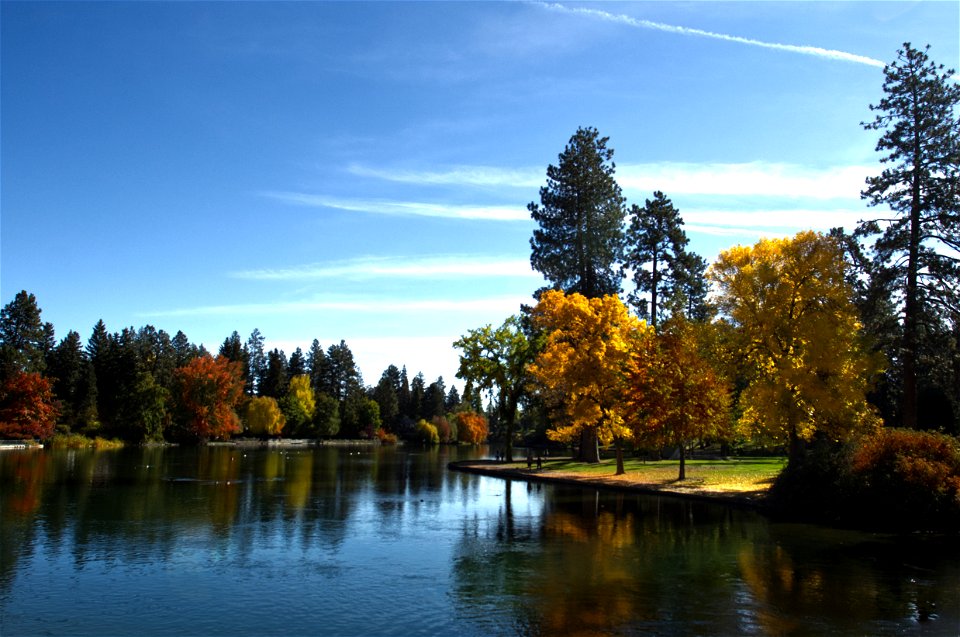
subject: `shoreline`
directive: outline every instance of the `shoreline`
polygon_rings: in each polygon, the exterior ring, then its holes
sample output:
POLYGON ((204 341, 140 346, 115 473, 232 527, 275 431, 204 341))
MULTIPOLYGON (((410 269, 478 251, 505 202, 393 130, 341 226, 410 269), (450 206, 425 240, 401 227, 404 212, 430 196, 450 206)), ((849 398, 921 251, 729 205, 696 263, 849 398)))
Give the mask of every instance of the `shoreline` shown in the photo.
POLYGON ((628 475, 618 476, 612 474, 595 476, 552 471, 546 462, 543 469, 526 468, 517 462, 509 463, 492 460, 465 460, 449 462, 447 466, 450 470, 504 479, 592 488, 636 494, 673 497, 736 506, 765 512, 767 508, 766 495, 767 489, 748 491, 720 490, 693 484, 644 482, 633 479, 628 475))

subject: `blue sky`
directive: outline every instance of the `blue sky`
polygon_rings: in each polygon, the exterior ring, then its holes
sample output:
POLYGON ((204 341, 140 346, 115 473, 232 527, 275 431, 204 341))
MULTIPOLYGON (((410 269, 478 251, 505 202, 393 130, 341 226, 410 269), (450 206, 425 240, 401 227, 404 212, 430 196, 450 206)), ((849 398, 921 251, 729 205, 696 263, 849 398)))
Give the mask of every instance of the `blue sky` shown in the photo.
POLYGON ((543 283, 529 265, 530 222, 525 204, 537 199, 546 171, 578 126, 596 126, 616 151, 617 177, 630 203, 641 204, 658 189, 672 199, 684 218, 692 249, 712 261, 721 249, 761 237, 852 224, 870 213, 858 197, 865 177, 879 172, 875 134, 859 127, 882 96, 882 67, 905 41, 930 46, 932 59, 957 68, 960 57, 960 2, 808 3, 403 3, 2 3, 0 26, 0 291, 5 305, 21 288, 33 292, 60 339, 72 328, 85 340, 100 317, 111 331, 150 324, 174 334, 178 329, 213 351, 235 329, 245 339, 255 327, 288 354, 318 338, 324 347, 346 339, 369 384, 391 363, 454 383, 458 356, 450 343, 471 328, 503 321, 543 283))

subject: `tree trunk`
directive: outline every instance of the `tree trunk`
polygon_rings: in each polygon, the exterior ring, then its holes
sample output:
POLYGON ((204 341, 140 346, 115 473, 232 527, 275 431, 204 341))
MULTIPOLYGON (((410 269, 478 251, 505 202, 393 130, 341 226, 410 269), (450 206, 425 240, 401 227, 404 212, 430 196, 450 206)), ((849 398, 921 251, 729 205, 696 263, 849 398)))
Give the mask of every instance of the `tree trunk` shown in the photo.
POLYGON ((600 463, 598 444, 596 427, 586 427, 581 431, 580 440, 579 460, 588 463, 600 463))
POLYGON ((904 330, 902 345, 903 375, 902 418, 904 427, 914 429, 917 425, 917 393, 916 360, 918 314, 918 282, 920 231, 920 166, 915 162, 912 187, 913 193, 910 214, 910 236, 908 249, 907 280, 905 293, 904 330))
POLYGON ((685 446, 683 442, 684 441, 680 441, 679 446, 680 459, 679 470, 679 474, 678 481, 682 481, 686 479, 685 470, 685 446))
POLYGON ((506 421, 505 442, 505 458, 507 462, 513 462, 513 434, 517 409, 516 401, 511 398, 507 400, 502 418, 506 421))
POLYGON ((615 440, 616 454, 616 475, 624 475, 625 473, 623 454, 623 451, 620 438, 618 436, 615 440))

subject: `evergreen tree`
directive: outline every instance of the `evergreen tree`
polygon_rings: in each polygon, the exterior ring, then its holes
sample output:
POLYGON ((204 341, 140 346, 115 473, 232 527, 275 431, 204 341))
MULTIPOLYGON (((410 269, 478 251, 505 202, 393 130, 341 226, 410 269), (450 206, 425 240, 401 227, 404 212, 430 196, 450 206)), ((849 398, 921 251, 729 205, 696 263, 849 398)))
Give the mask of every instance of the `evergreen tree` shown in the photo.
POLYGON ((34 295, 24 291, 18 293, 13 300, 0 310, 0 382, 16 372, 43 373, 46 366, 45 358, 47 353, 52 347, 53 327, 49 324, 44 324, 41 318, 41 311, 34 295))
POLYGON ((455 412, 461 405, 461 398, 456 386, 451 385, 445 400, 445 408, 447 412, 455 412))
POLYGON ((409 399, 407 416, 415 421, 422 418, 424 397, 426 388, 425 385, 425 379, 422 372, 416 375, 410 385, 410 399, 409 399))
MULTIPOLYGON (((860 194, 873 206, 884 205, 892 210, 892 217, 874 219, 861 223, 855 234, 860 237, 878 236, 872 246, 875 264, 880 275, 894 281, 902 301, 903 332, 899 353, 902 377, 902 417, 905 427, 917 426, 918 386, 918 360, 922 334, 934 324, 959 313, 958 288, 960 237, 960 121, 956 112, 960 101, 960 86, 951 79, 955 72, 931 62, 925 50, 917 50, 906 42, 898 53, 897 60, 885 67, 884 98, 870 109, 877 113, 874 121, 862 124, 865 129, 883 132, 875 148, 884 155, 880 161, 887 166, 880 175, 867 178, 867 188, 860 194)), ((942 325, 933 325, 933 331, 942 331, 942 325)))
POLYGON ((527 207, 538 226, 531 239, 531 265, 556 288, 569 292, 578 292, 590 298, 619 293, 621 286, 621 275, 616 266, 620 261, 623 249, 624 198, 614 178, 613 149, 607 148, 608 137, 601 138, 596 128, 578 128, 560 156, 557 166, 549 165, 547 169, 547 184, 540 189, 540 205, 532 201, 527 207))
POLYGON ((267 365, 266 355, 264 349, 265 338, 256 327, 249 337, 246 345, 248 370, 245 385, 245 392, 249 395, 260 394, 260 385, 266 373, 267 365))
POLYGON ((72 428, 78 424, 85 397, 83 393, 88 372, 89 363, 85 355, 80 335, 76 332, 71 330, 52 352, 47 361, 47 376, 52 379, 54 395, 60 402, 61 421, 72 428))
POLYGON ((671 200, 658 190, 653 200, 647 199, 643 208, 632 204, 630 211, 630 224, 627 235, 624 266, 631 271, 636 289, 628 295, 628 300, 642 318, 648 319, 655 328, 665 314, 668 305, 680 305, 681 309, 687 310, 688 302, 691 309, 705 302, 706 288, 702 278, 705 262, 695 254, 687 253, 686 248, 689 241, 683 229, 683 220, 671 200))
POLYGON ((430 421, 436 417, 441 417, 445 415, 445 409, 446 389, 442 376, 427 387, 424 394, 423 406, 421 416, 424 420, 430 421))
POLYGON ((407 369, 404 364, 400 374, 400 386, 398 390, 398 407, 402 415, 412 419, 410 405, 411 400, 410 385, 407 369))
POLYGON ((362 390, 363 383, 361 374, 355 363, 353 353, 342 339, 338 345, 332 345, 328 348, 326 356, 326 371, 321 390, 330 395, 342 403, 346 398, 357 391, 362 390))
POLYGON ((400 414, 399 398, 400 388, 400 370, 391 364, 383 373, 377 385, 372 392, 372 398, 379 404, 379 411, 382 423, 390 432, 397 433, 397 418, 400 414))
POLYGON ((306 374, 307 372, 306 362, 302 351, 300 347, 297 347, 291 355, 288 362, 288 374, 290 378, 301 375, 306 374))
POLYGON ((318 340, 314 339, 308 352, 306 358, 306 373, 310 376, 311 384, 315 392, 322 391, 323 381, 326 375, 326 355, 318 340))
POLYGON ((171 344, 176 356, 176 368, 182 367, 198 355, 198 351, 196 347, 190 343, 189 339, 183 331, 178 331, 176 335, 172 338, 171 344))
POLYGON ((277 399, 282 398, 286 393, 289 380, 288 369, 288 365, 285 353, 281 350, 275 348, 267 354, 266 370, 262 379, 259 389, 259 395, 271 397, 277 399))

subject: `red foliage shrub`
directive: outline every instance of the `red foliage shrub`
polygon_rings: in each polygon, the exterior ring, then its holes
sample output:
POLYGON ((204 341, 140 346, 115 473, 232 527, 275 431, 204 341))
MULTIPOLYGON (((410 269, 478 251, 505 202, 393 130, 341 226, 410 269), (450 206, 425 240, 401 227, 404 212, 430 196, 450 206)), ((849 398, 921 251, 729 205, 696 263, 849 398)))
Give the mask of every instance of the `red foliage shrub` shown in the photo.
POLYGON ((52 437, 55 430, 56 420, 59 415, 59 408, 53 394, 51 381, 36 373, 17 372, 10 376, 0 387, 0 438, 19 439, 46 439, 52 437))
POLYGON ((960 514, 960 445, 955 438, 942 434, 902 429, 882 429, 875 435, 863 440, 861 445, 853 451, 850 461, 850 474, 870 495, 869 499, 892 515, 948 517, 952 518, 960 514))

